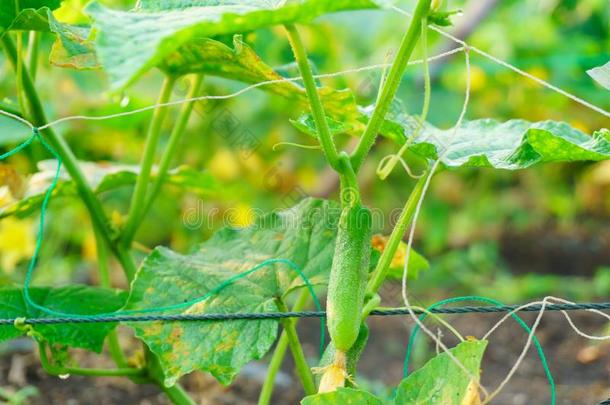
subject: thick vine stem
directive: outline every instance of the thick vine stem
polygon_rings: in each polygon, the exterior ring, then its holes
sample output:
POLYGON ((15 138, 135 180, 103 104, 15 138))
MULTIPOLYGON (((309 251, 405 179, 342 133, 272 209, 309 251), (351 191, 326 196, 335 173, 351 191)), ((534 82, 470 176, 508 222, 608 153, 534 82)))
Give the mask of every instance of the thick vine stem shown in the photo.
MULTIPOLYGON (((161 188, 165 180, 177 148, 181 141, 195 104, 194 100, 184 103, 182 107, 160 161, 156 177, 152 185, 143 210, 141 216, 145 216, 153 203, 161 188)), ((196 75, 192 83, 186 98, 191 99, 195 98, 200 92, 203 85, 204 75, 196 75)))
POLYGON ((346 152, 342 151, 339 155, 339 162, 338 166, 340 170, 340 199, 343 207, 351 206, 361 203, 359 187, 356 175, 353 169, 349 156, 346 152))
MULTIPOLYGON (((101 204, 89 186, 70 147, 60 135, 54 132, 52 128, 46 128, 40 132, 48 141, 62 159, 63 164, 75 183, 79 194, 89 212, 94 226, 98 229, 106 244, 112 248, 113 252, 121 264, 129 281, 133 279, 135 272, 135 266, 130 258, 123 253, 113 241, 112 232, 108 224, 105 213, 101 204)), ((28 71, 24 69, 21 75, 23 83, 23 90, 26 95, 30 113, 30 119, 35 126, 43 126, 47 121, 42 104, 28 71)), ((17 69, 19 60, 15 46, 9 35, 4 35, 1 40, 8 58, 15 69, 17 69)))
POLYGON ((130 247, 134 237, 142 218, 145 207, 145 200, 155 156, 161 133, 162 124, 167 114, 167 107, 163 105, 169 101, 176 79, 172 76, 166 76, 153 115, 148 131, 144 149, 144 152, 140 166, 140 172, 137 178, 124 230, 121 236, 121 244, 126 247, 130 247))
POLYGON ((41 364, 46 372, 51 375, 58 376, 80 375, 83 376, 98 376, 96 377, 104 376, 108 377, 119 376, 126 376, 135 377, 144 375, 144 370, 135 368, 100 369, 92 368, 66 367, 61 367, 54 364, 48 359, 46 344, 41 342, 38 343, 39 349, 39 353, 41 364))
POLYGON ((288 337, 286 331, 283 331, 277 343, 272 357, 269 363, 267 374, 259 395, 258 405, 269 405, 273 392, 275 379, 280 369, 288 347, 288 337))
MULTIPOLYGON (((288 341, 295 363, 297 374, 298 374, 304 389, 306 395, 311 395, 315 394, 316 390, 314 379, 309 366, 305 358, 296 330, 295 323, 293 319, 288 318, 281 321, 286 333, 288 341)), ((289 312, 287 307, 282 299, 277 299, 276 301, 279 311, 284 312, 289 312)))
POLYGON ((427 16, 430 10, 431 0, 419 0, 409 27, 402 40, 398 52, 380 92, 380 95, 372 115, 358 144, 352 155, 352 163, 356 174, 362 165, 375 140, 391 104, 394 98, 407 65, 412 53, 419 38, 421 30, 422 19, 427 16))
POLYGON ((38 69, 38 60, 40 40, 40 33, 36 31, 31 31, 29 34, 27 60, 28 58, 28 66, 32 80, 35 81, 38 69))
POLYGON ((307 55, 301 38, 298 31, 294 25, 285 25, 289 40, 291 46, 304 84, 321 145, 326 158, 330 166, 337 171, 341 172, 339 164, 339 156, 330 131, 326 117, 323 105, 320 98, 307 55))
POLYGON ((393 230, 386 246, 380 258, 367 286, 366 297, 373 297, 377 292, 379 288, 385 279, 391 262, 398 247, 415 212, 418 202, 421 197, 428 176, 426 172, 417 182, 408 199, 393 230))
MULTIPOLYGON (((266 377, 260 392, 258 401, 258 405, 268 405, 270 402, 274 387, 276 377, 279 371, 287 349, 289 341, 287 332, 283 331, 277 343, 272 357, 270 361, 266 377)), ((310 294, 308 290, 304 289, 297 298, 296 302, 292 308, 292 311, 301 311, 307 304, 310 298, 310 294)), ((295 319, 295 325, 298 320, 295 319)))
POLYGON ((160 386, 163 391, 172 402, 176 405, 196 405, 196 403, 189 395, 181 386, 177 384, 171 387, 167 387, 161 384, 160 386))

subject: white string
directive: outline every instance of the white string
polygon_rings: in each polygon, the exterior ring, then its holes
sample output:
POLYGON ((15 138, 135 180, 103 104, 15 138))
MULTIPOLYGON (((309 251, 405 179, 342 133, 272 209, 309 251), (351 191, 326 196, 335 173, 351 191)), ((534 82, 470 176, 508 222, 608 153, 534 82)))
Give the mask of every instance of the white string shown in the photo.
POLYGON ((6 116, 22 123, 26 125, 31 129, 33 129, 34 125, 27 120, 15 114, 13 114, 7 111, 0 109, 0 114, 6 116))
MULTIPOLYGON (((578 328, 573 322, 569 314, 565 311, 560 311, 565 317, 571 327, 578 335, 591 340, 610 340, 610 335, 603 335, 599 336, 587 334, 578 328)), ((484 338, 490 335, 500 326, 513 314, 521 309, 531 306, 537 305, 541 303, 541 301, 527 303, 518 309, 516 309, 505 315, 488 331, 484 338)), ((587 309, 586 311, 594 313, 603 317, 610 321, 610 315, 598 310, 592 309, 587 309)), ((575 304, 574 302, 557 297, 549 296, 548 298, 560 303, 569 304, 575 304)))
MULTIPOLYGON (((159 103, 128 111, 112 114, 99 116, 77 115, 64 117, 57 119, 39 127, 38 129, 42 130, 65 122, 79 120, 97 121, 128 116, 148 111, 158 108, 178 105, 189 102, 208 100, 218 100, 234 98, 257 88, 273 84, 291 82, 297 82, 302 80, 301 76, 276 79, 259 82, 248 86, 235 92, 223 95, 210 95, 181 99, 163 103, 159 103)), ((314 75, 316 79, 331 78, 346 75, 387 68, 391 66, 391 63, 381 63, 329 73, 314 75)), ((457 53, 463 50, 462 46, 443 53, 429 57, 427 61, 434 61, 457 53)), ((0 110, 1 113, 25 123, 32 128, 35 126, 25 119, 4 111, 0 110)), ((424 61, 420 59, 409 62, 409 65, 415 65, 422 64, 424 61)))
MULTIPOLYGON (((541 320, 549 300, 554 297, 546 297, 541 301, 540 301, 523 305, 512 311, 506 315, 511 316, 516 312, 533 305, 541 305, 541 307, 534 323, 530 329, 527 340, 517 360, 506 376, 496 389, 483 401, 482 405, 486 404, 494 398, 508 383, 524 359, 531 345, 533 338, 541 320)), ((487 339, 491 333, 497 329, 497 327, 508 318, 504 318, 496 324, 482 339, 487 339)))
MULTIPOLYGON (((468 48, 482 56, 517 73, 522 76, 536 82, 541 85, 566 97, 582 105, 607 117, 610 117, 610 112, 583 99, 546 81, 535 76, 527 72, 478 48, 468 44, 464 41, 437 27, 433 25, 429 25, 429 28, 435 31, 441 35, 463 46, 468 48)), ((391 9, 401 14, 411 17, 412 14, 396 6, 390 6, 391 9)))
MULTIPOLYGON (((495 331, 510 317, 517 312, 534 305, 542 305, 535 322, 530 330, 526 344, 515 363, 505 378, 500 384, 483 403, 483 405, 493 399, 508 383, 524 359, 528 351, 547 304, 551 301, 568 304, 573 304, 575 303, 564 299, 551 296, 547 296, 543 300, 529 303, 516 308, 503 316, 485 335, 482 339, 488 339, 491 334, 495 331)), ((561 311, 571 327, 579 336, 592 340, 610 340, 610 335, 597 336, 588 334, 582 331, 576 326, 571 318, 566 311, 561 311)), ((592 309, 587 311, 598 314, 610 321, 610 315, 598 310, 592 309)))
MULTIPOLYGON (((489 396, 487 390, 481 385, 479 380, 467 370, 460 360, 455 357, 444 343, 438 339, 432 331, 428 329, 411 308, 407 292, 407 281, 409 266, 409 258, 411 252, 417 220, 433 175, 445 154, 449 151, 450 143, 432 166, 426 178, 420 198, 418 200, 414 214, 411 223, 404 262, 402 282, 402 295, 405 306, 414 322, 418 325, 421 330, 428 335, 459 368, 468 376, 470 380, 476 382, 477 386, 483 393, 485 397, 489 396)), ((471 82, 471 70, 469 49, 466 45, 464 51, 467 77, 464 102, 459 116, 450 139, 454 137, 458 130, 461 126, 466 114, 470 100, 471 82)))

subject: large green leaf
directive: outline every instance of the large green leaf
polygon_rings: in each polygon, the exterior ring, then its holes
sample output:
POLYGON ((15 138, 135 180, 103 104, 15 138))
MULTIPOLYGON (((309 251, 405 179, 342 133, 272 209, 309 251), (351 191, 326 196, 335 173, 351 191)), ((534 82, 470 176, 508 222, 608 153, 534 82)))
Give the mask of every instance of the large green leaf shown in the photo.
MULTIPOLYGON (((313 284, 326 284, 332 260, 336 227, 341 209, 332 202, 314 199, 307 199, 291 209, 262 216, 252 227, 244 229, 223 228, 191 254, 182 255, 165 248, 157 248, 145 260, 135 276, 127 308, 135 309, 165 306, 192 300, 210 293, 222 283, 239 274, 251 269, 269 259, 288 259, 296 263, 313 284)), ((273 320, 194 323, 131 323, 136 333, 158 357, 165 374, 165 383, 171 385, 182 375, 197 369, 207 370, 223 384, 229 384, 243 365, 252 360, 261 358, 273 344, 277 333, 277 322, 273 320)), ((303 285, 303 281, 295 271, 282 263, 275 263, 264 267, 226 287, 209 298, 177 311, 184 314, 207 313, 263 312, 277 311, 276 299, 303 285)))
POLYGON ((339 388, 335 391, 326 393, 317 394, 305 397, 301 402, 302 405, 334 405, 338 404, 353 405, 382 405, 383 403, 381 400, 368 392, 351 388, 339 388))
MULTIPOLYGON (((30 296, 35 303, 46 307, 55 311, 85 315, 117 311, 124 304, 127 294, 122 291, 74 285, 60 288, 30 288, 30 296)), ((33 326, 34 330, 51 344, 59 344, 82 348, 99 352, 101 351, 105 337, 116 325, 111 323, 89 324, 74 324, 40 325, 33 326)), ((2 288, 0 292, 0 318, 5 319, 23 317, 27 318, 46 317, 54 317, 29 305, 25 302, 22 289, 2 288)), ((8 340, 22 335, 22 331, 12 326, 0 326, 0 341, 8 340)))
MULTIPOLYGON (((25 189, 21 198, 6 206, 0 208, 0 218, 12 215, 23 217, 38 209, 42 203, 45 194, 55 176, 57 163, 53 160, 46 160, 38 163, 39 171, 30 177, 25 184, 25 189)), ((80 162, 80 166, 91 188, 98 194, 118 188, 135 184, 139 170, 138 166, 109 163, 80 162)), ((166 179, 168 183, 201 195, 208 195, 220 191, 220 186, 208 172, 197 171, 186 166, 181 166, 170 171, 166 179)), ((66 172, 62 170, 59 181, 53 193, 53 197, 69 197, 78 195, 76 185, 66 172)), ((153 177, 157 176, 153 169, 153 177)))
POLYGON ((26 30, 49 31, 49 24, 47 18, 47 13, 51 10, 58 9, 63 0, 19 0, 17 5, 14 0, 3 0, 0 9, 0 38, 6 31, 13 30, 26 30))
POLYGON ((596 161, 610 159, 610 132, 602 129, 591 136, 571 127, 567 123, 553 121, 531 122, 520 120, 501 122, 491 119, 482 119, 463 123, 456 132, 452 129, 442 130, 429 125, 414 141, 411 150, 427 158, 436 159, 441 155, 441 162, 448 167, 490 167, 511 170, 523 169, 538 163, 582 161, 596 161))
POLYGON ((221 2, 214 0, 167 1, 155 0, 150 1, 142 0, 140 10, 127 12, 108 9, 96 1, 87 7, 87 12, 94 20, 94 25, 99 31, 97 42, 98 54, 102 64, 109 73, 114 87, 122 87, 129 84, 142 73, 157 65, 184 45, 198 38, 203 38, 226 34, 241 33, 272 25, 308 21, 320 15, 337 11, 377 7, 372 0, 300 0, 287 2, 283 0, 258 0, 221 2))
POLYGON ((588 75, 594 79, 598 83, 603 87, 608 90, 610 90, 610 62, 607 62, 605 65, 593 68, 587 71, 588 75))
POLYGON ((468 372, 468 374, 461 368, 445 353, 441 353, 429 361, 421 368, 414 372, 401 382, 397 389, 395 403, 397 405, 455 405, 470 404, 464 399, 476 393, 474 389, 479 380, 481 360, 488 342, 476 340, 466 340, 450 350, 454 357, 458 359, 468 372), (476 380, 470 380, 472 376, 476 380))

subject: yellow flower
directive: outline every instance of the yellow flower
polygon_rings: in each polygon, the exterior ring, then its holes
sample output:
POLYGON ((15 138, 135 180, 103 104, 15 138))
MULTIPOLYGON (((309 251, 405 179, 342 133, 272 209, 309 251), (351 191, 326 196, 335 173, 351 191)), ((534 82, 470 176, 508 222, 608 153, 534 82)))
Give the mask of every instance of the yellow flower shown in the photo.
MULTIPOLYGON (((390 268, 402 268, 404 264, 404 261, 406 253, 406 244, 401 241, 391 261, 390 268)), ((387 244, 388 238, 384 236, 379 234, 373 235, 371 243, 373 248, 381 253, 384 251, 387 244)))
POLYGON ((478 66, 472 64, 470 71, 470 75, 471 91, 476 92, 484 89, 487 82, 487 76, 484 70, 478 66))
POLYGON ((234 227, 240 227, 244 228, 250 226, 254 221, 254 214, 252 208, 246 204, 240 203, 229 211, 231 211, 231 214, 229 217, 230 225, 234 227))
POLYGON ((12 273, 19 262, 31 258, 34 252, 35 246, 35 234, 34 221, 30 219, 19 220, 15 218, 9 217, 0 221, 0 263, 4 271, 8 273, 12 273))
POLYGON ((208 166, 211 173, 217 178, 224 181, 234 180, 236 178, 240 175, 240 170, 239 163, 231 151, 227 149, 219 149, 211 159, 208 166))
POLYGON ((97 247, 94 232, 87 232, 82 245, 82 254, 85 259, 93 262, 97 260, 97 247))

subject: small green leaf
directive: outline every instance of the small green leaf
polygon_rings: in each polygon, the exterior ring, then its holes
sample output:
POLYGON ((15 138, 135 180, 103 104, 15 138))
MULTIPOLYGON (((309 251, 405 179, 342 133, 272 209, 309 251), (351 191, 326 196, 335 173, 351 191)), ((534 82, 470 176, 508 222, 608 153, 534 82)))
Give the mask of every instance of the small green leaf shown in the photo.
MULTIPOLYGON (((127 294, 122 291, 74 285, 68 287, 56 288, 30 288, 30 296, 35 303, 59 312, 74 313, 84 315, 116 311, 124 305, 127 294)), ((91 350, 97 352, 101 351, 105 337, 117 324, 101 323, 99 324, 73 324, 39 325, 33 326, 35 332, 40 335, 51 344, 59 344, 91 350)), ((6 288, 0 288, 0 318, 5 319, 23 317, 27 318, 46 317, 54 317, 35 308, 31 307, 25 302, 22 289, 6 288)), ((20 336, 24 333, 13 326, 0 326, 0 342, 20 336)))
MULTIPOLYGON (((458 359, 470 375, 474 377, 474 381, 445 353, 441 353, 430 360, 421 368, 414 372, 401 382, 397 388, 395 405, 462 405, 465 398, 473 395, 471 383, 476 384, 479 380, 481 360, 488 342, 480 340, 466 340, 450 350, 454 357, 458 359)), ((466 404, 471 403, 466 400, 466 404)))
POLYGON ((455 15, 462 14, 462 10, 452 10, 450 11, 436 11, 431 13, 428 17, 428 22, 435 25, 442 27, 448 27, 453 25, 451 18, 455 15))
MULTIPOLYGON (((290 120, 291 124, 296 128, 302 132, 317 139, 318 139, 317 131, 313 117, 311 114, 303 114, 298 119, 290 120)), ((345 122, 339 122, 327 116, 327 121, 331 135, 335 136, 336 135, 350 132, 351 127, 345 122)))
POLYGON ((57 36, 50 53, 50 62, 54 65, 60 67, 67 67, 81 70, 86 69, 96 69, 101 67, 96 55, 93 42, 90 40, 91 28, 86 26, 73 26, 61 23, 54 18, 53 14, 49 11, 48 15, 50 28, 57 36))
POLYGON ((503 123, 492 119, 483 119, 463 123, 456 132, 452 129, 442 130, 429 125, 419 134, 410 148, 413 152, 430 159, 436 159, 440 156, 442 163, 448 167, 490 167, 509 170, 523 169, 539 163, 583 161, 597 161, 610 159, 610 142, 602 136, 589 136, 565 123, 552 121, 532 122, 521 120, 511 120, 503 123))
POLYGON ((95 27, 99 29, 97 44, 98 55, 104 67, 109 73, 114 86, 120 88, 132 83, 138 76, 157 65, 186 44, 199 38, 207 38, 219 35, 241 33, 273 25, 309 21, 318 16, 336 11, 377 7, 375 3, 369 0, 302 0, 286 2, 285 0, 253 0, 238 2, 221 2, 210 0, 142 0, 140 9, 129 12, 108 9, 96 1, 87 7, 87 12, 94 20, 95 27))
POLYGON ((301 405, 335 405, 339 404, 346 405, 380 405, 384 404, 381 400, 368 392, 351 388, 338 388, 336 391, 312 395, 306 397, 301 401, 301 405))
MULTIPOLYGON (((57 163, 55 160, 46 160, 38 163, 39 172, 30 177, 25 186, 25 190, 22 198, 0 209, 0 218, 12 215, 23 217, 38 209, 42 203, 45 194, 55 176, 57 163)), ((134 185, 139 171, 139 166, 108 163, 80 162, 80 166, 89 184, 95 193, 102 193, 121 187, 134 185)), ((180 187, 197 194, 207 196, 220 190, 218 183, 208 172, 195 170, 186 166, 181 166, 170 171, 166 179, 167 183, 180 187)), ((67 172, 62 169, 59 181, 54 191, 53 197, 72 197, 78 195, 76 185, 70 178, 67 172)), ((153 178, 157 175, 153 169, 153 178)))
POLYGON ((610 90, 610 62, 607 62, 605 65, 593 68, 587 71, 587 74, 603 87, 608 90, 610 90))
MULTIPOLYGON (((176 311, 184 314, 205 313, 265 312, 277 311, 276 299, 303 285, 303 281, 295 271, 282 262, 268 265, 218 291, 214 290, 224 282, 237 275, 254 268, 269 259, 287 259, 295 262, 313 284, 326 284, 332 261, 337 224, 340 214, 340 207, 330 201, 307 199, 291 209, 261 216, 252 227, 243 229, 223 228, 191 254, 182 255, 165 248, 157 248, 145 259, 134 280, 127 308, 138 309, 171 305, 177 302, 187 302, 213 292, 212 297, 176 311)), ((244 364, 265 355, 275 340, 277 333, 277 322, 273 320, 258 321, 147 323, 129 324, 157 357, 165 374, 165 383, 172 386, 180 376, 197 369, 208 371, 223 384, 229 384, 244 364)))
POLYGON ((24 30, 49 31, 49 25, 47 17, 47 13, 51 10, 58 9, 63 0, 22 0, 18 1, 18 10, 14 0, 3 0, 0 10, 0 38, 6 31, 13 30, 24 30))

